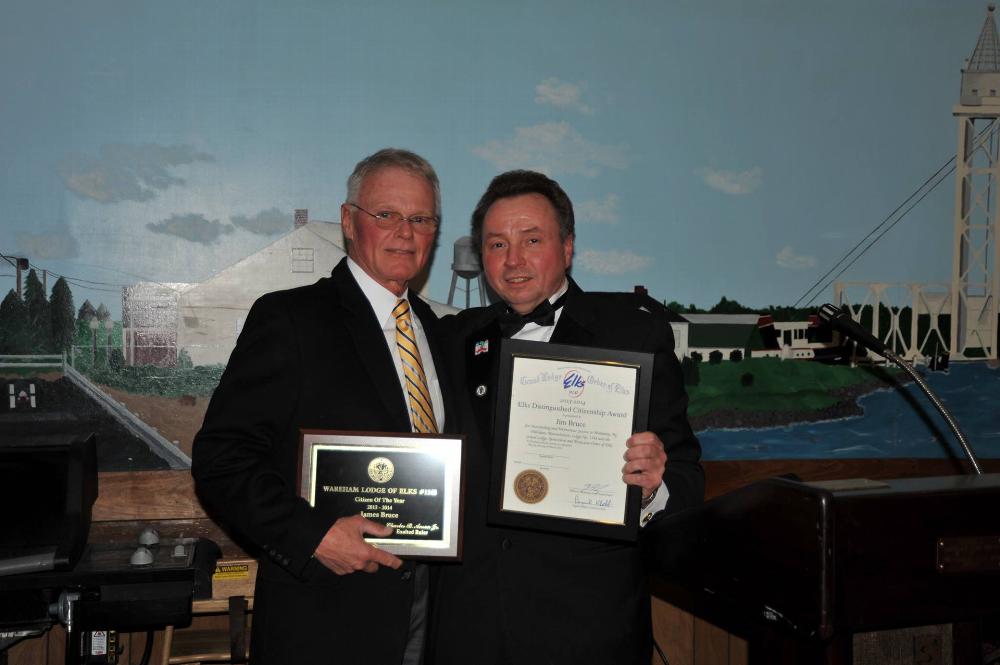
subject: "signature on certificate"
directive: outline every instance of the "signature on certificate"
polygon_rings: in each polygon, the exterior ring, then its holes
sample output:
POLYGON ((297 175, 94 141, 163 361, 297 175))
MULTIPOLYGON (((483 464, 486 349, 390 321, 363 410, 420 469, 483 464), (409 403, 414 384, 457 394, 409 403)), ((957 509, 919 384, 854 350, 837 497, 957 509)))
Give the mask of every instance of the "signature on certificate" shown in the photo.
POLYGON ((604 509, 613 507, 614 497, 591 494, 579 494, 574 494, 573 501, 574 506, 581 506, 604 509))
POLYGON ((572 501, 575 506, 598 508, 609 508, 613 507, 614 496, 612 492, 608 491, 610 484, 604 483, 585 483, 578 487, 571 487, 570 490, 573 495, 572 501))
POLYGON ((606 489, 611 485, 607 483, 584 483, 581 487, 571 487, 569 491, 580 494, 592 494, 606 496, 613 494, 606 489))

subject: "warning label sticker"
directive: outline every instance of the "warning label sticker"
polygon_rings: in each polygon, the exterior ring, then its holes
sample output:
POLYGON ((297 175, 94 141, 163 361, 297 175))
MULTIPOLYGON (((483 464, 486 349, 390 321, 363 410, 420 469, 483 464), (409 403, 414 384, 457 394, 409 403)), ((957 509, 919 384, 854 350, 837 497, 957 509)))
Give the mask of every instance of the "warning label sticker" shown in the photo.
POLYGON ((217 566, 212 580, 237 579, 249 578, 249 564, 222 564, 217 566))
POLYGON ((106 631, 102 631, 98 630, 91 633, 91 647, 90 651, 91 655, 107 655, 107 640, 108 636, 106 631))

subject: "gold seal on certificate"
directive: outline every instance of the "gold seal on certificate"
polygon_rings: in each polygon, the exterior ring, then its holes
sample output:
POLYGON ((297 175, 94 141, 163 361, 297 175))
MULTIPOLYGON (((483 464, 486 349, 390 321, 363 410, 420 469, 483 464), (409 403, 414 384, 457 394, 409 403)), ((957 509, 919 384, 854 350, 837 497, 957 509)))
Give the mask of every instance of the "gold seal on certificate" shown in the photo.
POLYGON ((368 542, 401 557, 432 560, 459 560, 461 556, 462 464, 463 440, 461 436, 400 433, 374 433, 302 430, 299 481, 299 494, 332 523, 341 517, 358 514, 393 528, 393 533, 385 538, 367 538, 368 542))
POLYGON ((633 540, 637 537, 640 490, 623 482, 621 470, 627 441, 633 432, 645 430, 653 365, 653 354, 505 339, 501 345, 488 520, 492 523, 603 538, 633 540))
POLYGON ((529 504, 537 503, 544 499, 548 491, 548 482, 545 476, 540 472, 536 470, 525 470, 518 473, 513 484, 513 488, 517 497, 522 501, 529 504))

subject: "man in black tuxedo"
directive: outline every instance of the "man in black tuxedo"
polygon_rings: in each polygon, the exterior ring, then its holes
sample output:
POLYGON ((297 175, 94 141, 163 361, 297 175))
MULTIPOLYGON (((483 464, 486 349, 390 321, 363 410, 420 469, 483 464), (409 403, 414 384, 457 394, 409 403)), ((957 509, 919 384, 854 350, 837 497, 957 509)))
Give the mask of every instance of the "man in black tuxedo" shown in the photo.
POLYGON ((488 283, 503 301, 489 308, 467 310, 448 323, 454 326, 456 384, 465 392, 473 422, 462 426, 469 436, 463 563, 434 570, 430 663, 448 665, 468 662, 519 665, 562 663, 604 665, 649 663, 652 649, 649 595, 639 545, 493 526, 486 522, 499 342, 502 337, 654 353, 655 357, 648 431, 634 434, 624 443, 623 481, 642 488, 641 541, 655 529, 661 516, 701 502, 704 489, 699 446, 686 418, 687 399, 667 319, 630 295, 584 293, 567 275, 573 255, 574 227, 572 204, 559 185, 539 172, 513 171, 495 178, 473 212, 473 238, 480 251, 488 283))
POLYGON ((251 646, 252 663, 408 664, 421 662, 427 595, 426 571, 366 543, 364 535, 386 537, 392 530, 353 512, 332 520, 319 514, 298 494, 296 482, 300 428, 369 431, 430 431, 457 423, 446 403, 447 390, 436 332, 437 320, 427 305, 408 291, 408 282, 425 267, 438 228, 439 198, 437 175, 424 159, 408 151, 385 149, 359 162, 348 181, 347 201, 341 206, 341 224, 349 252, 328 277, 308 286, 266 294, 254 303, 194 443, 192 471, 199 496, 214 517, 260 549, 251 646), (401 313, 416 333, 417 365, 422 360, 424 380, 418 402, 403 368, 406 354, 397 344, 396 325, 401 313), (407 302, 415 316, 406 315, 407 302))

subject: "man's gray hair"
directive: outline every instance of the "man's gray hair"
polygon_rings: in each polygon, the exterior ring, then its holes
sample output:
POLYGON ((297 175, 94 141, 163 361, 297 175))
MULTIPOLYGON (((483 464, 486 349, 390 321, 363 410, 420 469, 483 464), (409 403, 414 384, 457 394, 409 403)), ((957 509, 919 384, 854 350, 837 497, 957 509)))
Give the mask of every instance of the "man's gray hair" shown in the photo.
POLYGON ((435 171, 427 160, 413 152, 407 150, 395 148, 384 148, 358 162, 347 181, 347 203, 356 203, 364 179, 369 175, 385 168, 392 167, 402 168, 414 174, 425 178, 432 187, 435 206, 434 214, 440 219, 441 213, 439 181, 435 171))

